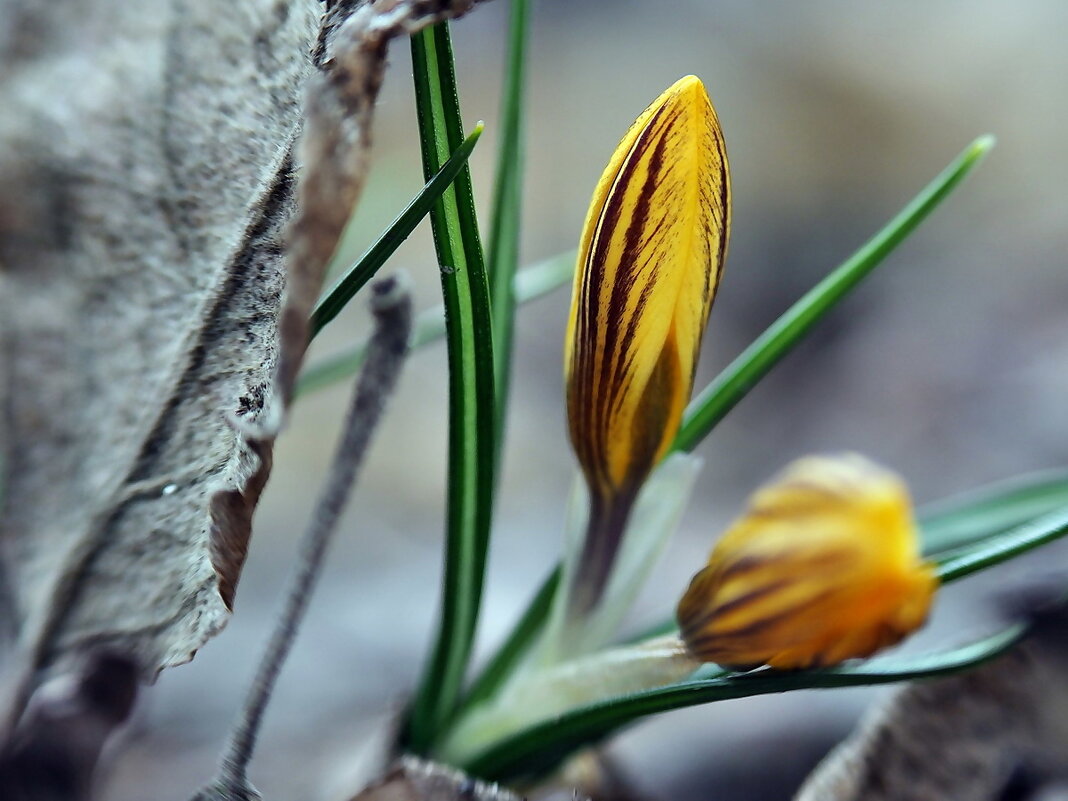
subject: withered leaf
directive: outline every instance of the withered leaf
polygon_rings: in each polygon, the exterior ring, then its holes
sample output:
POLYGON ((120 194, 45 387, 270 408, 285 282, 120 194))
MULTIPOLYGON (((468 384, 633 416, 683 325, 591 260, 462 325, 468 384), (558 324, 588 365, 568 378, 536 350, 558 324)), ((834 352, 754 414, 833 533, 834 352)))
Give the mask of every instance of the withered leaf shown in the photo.
POLYGON ((137 666, 121 655, 95 652, 74 673, 54 679, 40 687, 34 695, 24 719, 9 741, 0 743, 0 786, 7 801, 83 801, 90 797, 96 765, 108 737, 130 715, 137 692, 137 666))
POLYGON ((0 261, 3 267, 5 501, 0 529, 11 614, 24 644, 41 663, 90 640, 132 651, 149 670, 184 661, 225 621, 248 532, 248 517, 267 473, 270 444, 249 443, 229 418, 254 421, 261 415, 277 356, 275 321, 284 285, 279 235, 290 203, 288 151, 299 122, 299 86, 311 67, 305 54, 315 33, 315 3, 80 2, 60 4, 16 3, 5 12, 12 35, 0 97, 0 261), (229 564, 210 558, 210 543, 225 540, 229 564), (10 50, 37 34, 30 51, 10 50), (210 523, 211 506, 222 506, 218 524, 210 523))
POLYGON ((520 797, 495 784, 491 785, 471 779, 459 772, 444 766, 407 757, 388 773, 353 797, 350 801, 521 801, 520 797))
POLYGON ((1014 776, 1031 773, 1061 781, 1068 779, 1068 653, 1065 636, 1068 631, 1068 609, 1062 605, 1037 617, 1030 637, 1004 656, 958 676, 903 687, 875 712, 812 773, 796 797, 796 801, 940 801, 950 799, 994 800, 1009 797, 1002 793, 1014 776))
POLYGON ((4 496, 0 522, 0 613, 36 668, 48 665, 86 645, 105 645, 134 656, 148 673, 185 661, 227 620, 248 542, 251 515, 269 471, 271 444, 305 346, 304 322, 343 224, 362 186, 371 114, 389 38, 464 11, 474 2, 327 2, 327 25, 320 31, 322 5, 314 0, 142 0, 72 0, 63 4, 16 0, 0 6, 0 305, 0 427, 4 496), (295 207, 294 154, 306 104, 311 119, 300 157, 302 211, 286 234, 295 207), (288 285, 282 257, 287 239, 291 272, 288 285), (347 41, 339 67, 332 47, 347 41))

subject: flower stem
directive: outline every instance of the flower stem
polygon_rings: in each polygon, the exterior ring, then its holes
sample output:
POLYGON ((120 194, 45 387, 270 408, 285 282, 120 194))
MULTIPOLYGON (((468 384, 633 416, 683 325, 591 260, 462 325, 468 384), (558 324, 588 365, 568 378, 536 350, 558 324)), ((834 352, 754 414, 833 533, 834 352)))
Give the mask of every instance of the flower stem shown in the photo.
POLYGON ((593 611, 601 599, 607 586, 636 495, 635 491, 608 494, 591 489, 590 514, 581 554, 572 580, 567 617, 571 620, 583 618, 593 611))

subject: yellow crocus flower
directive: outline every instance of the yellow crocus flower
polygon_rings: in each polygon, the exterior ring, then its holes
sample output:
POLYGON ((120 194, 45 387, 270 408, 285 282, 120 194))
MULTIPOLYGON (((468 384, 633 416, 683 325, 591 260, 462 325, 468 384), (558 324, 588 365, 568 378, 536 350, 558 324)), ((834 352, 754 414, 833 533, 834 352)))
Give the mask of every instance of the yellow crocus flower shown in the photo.
POLYGON ((581 614, 594 606, 603 591, 629 511, 639 488, 671 444, 690 396, 700 344, 725 259, 730 219, 730 183, 723 137, 714 108, 700 80, 691 75, 676 82, 645 110, 620 142, 595 190, 581 237, 565 351, 565 377, 570 436, 591 494, 590 522, 576 578, 573 602, 581 614))
POLYGON ((767 665, 784 670, 832 665, 850 658, 867 656, 899 641, 924 623, 938 581, 932 564, 922 561, 907 488, 899 476, 858 455, 806 457, 795 462, 751 497, 747 511, 734 522, 713 550, 708 565, 694 577, 677 610, 682 637, 690 651, 702 661, 739 668, 767 665))

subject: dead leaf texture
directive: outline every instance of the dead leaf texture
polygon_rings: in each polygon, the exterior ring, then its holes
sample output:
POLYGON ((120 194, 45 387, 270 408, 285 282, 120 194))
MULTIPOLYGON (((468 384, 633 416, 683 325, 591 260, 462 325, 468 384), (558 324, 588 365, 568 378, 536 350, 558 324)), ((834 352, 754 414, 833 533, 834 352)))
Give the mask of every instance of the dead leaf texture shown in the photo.
POLYGON ((272 441, 306 344, 306 320, 340 233, 363 184, 371 114, 390 38, 464 11, 475 2, 260 0, 140 0, 69 0, 63 3, 11 0, 0 7, 0 452, 3 457, 3 505, 0 514, 0 616, 36 669, 54 664, 88 646, 104 646, 134 656, 149 675, 186 660, 227 621, 248 543, 252 513, 269 472, 272 441), (303 145, 294 147, 306 117, 303 145))
POLYGON ((124 656, 94 651, 77 671, 52 679, 35 692, 22 722, 9 741, 0 745, 0 795, 7 801, 85 801, 91 797, 94 773, 104 745, 111 733, 126 720, 132 709, 137 692, 137 666, 124 656))
POLYGON ((1037 618, 1030 637, 1005 655, 974 670, 940 680, 916 683, 898 690, 812 773, 796 797, 797 801, 943 801, 947 799, 994 801, 1011 797, 1005 790, 1022 776, 1038 785, 1068 780, 1068 645, 1068 607, 1061 605, 1037 618))
MULTIPOLYGON (((489 784, 474 780, 459 772, 442 765, 406 756, 379 780, 373 783, 353 797, 350 801, 521 801, 520 797, 496 784, 489 784)), ((571 796, 576 801, 578 796, 571 796)))

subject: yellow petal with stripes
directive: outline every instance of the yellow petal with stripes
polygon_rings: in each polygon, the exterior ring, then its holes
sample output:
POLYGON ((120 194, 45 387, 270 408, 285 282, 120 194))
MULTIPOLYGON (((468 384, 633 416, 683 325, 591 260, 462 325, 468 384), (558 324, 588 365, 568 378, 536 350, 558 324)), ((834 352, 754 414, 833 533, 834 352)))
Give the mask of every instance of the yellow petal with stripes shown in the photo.
MULTIPOLYGON (((595 190, 581 238, 565 352, 565 374, 570 437, 591 491, 592 517, 583 563, 599 562, 593 573, 605 574, 615 552, 621 529, 637 490, 672 442, 691 392, 700 344, 725 258, 729 231, 730 183, 722 133, 713 106, 700 80, 690 75, 676 82, 645 110, 621 141, 595 190)), ((587 594, 596 599, 604 575, 593 575, 587 594)))
POLYGON ((700 79, 690 75, 678 81, 645 110, 620 143, 595 190, 581 238, 565 353, 565 367, 571 439, 591 485, 606 492, 630 488, 640 483, 665 452, 675 434, 690 394, 699 347, 725 258, 729 230, 730 192, 726 154, 718 119, 700 79))
POLYGON ((697 574, 679 604, 677 614, 683 639, 696 658, 730 667, 750 667, 767 664, 782 670, 832 665, 850 658, 867 656, 904 638, 924 623, 938 581, 932 565, 922 562, 907 489, 899 476, 858 455, 810 457, 799 460, 752 496, 749 507, 717 544, 706 567, 697 574))

